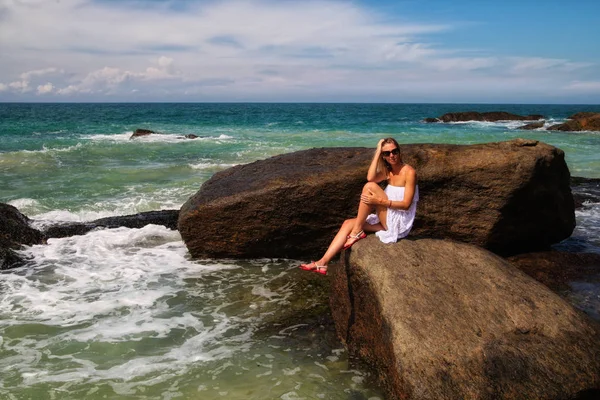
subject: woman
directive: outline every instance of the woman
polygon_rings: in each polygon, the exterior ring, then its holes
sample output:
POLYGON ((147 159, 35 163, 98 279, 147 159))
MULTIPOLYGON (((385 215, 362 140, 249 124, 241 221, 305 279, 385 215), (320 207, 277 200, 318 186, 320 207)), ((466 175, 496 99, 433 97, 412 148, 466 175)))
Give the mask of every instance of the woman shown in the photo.
POLYGON ((325 275, 327 271, 327 266, 331 259, 340 251, 348 248, 361 239, 366 237, 366 232, 375 232, 382 242, 391 243, 407 236, 411 229, 414 220, 418 198, 418 192, 416 172, 412 167, 402 162, 399 146, 394 138, 386 138, 379 141, 374 156, 367 173, 367 181, 361 194, 360 201, 356 218, 345 220, 329 247, 321 259, 300 266, 301 269, 315 272, 325 275), (387 186, 384 191, 378 184, 387 179, 387 186))

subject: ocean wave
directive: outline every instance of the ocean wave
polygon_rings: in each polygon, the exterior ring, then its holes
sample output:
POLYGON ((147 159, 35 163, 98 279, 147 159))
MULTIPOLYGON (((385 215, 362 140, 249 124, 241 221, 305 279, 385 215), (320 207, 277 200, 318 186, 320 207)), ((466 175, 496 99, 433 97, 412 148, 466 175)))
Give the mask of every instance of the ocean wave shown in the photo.
POLYGON ((45 144, 43 144, 41 149, 37 150, 24 150, 26 149, 10 152, 0 153, 0 161, 7 160, 12 157, 17 157, 23 155, 49 154, 58 153, 63 153, 70 152, 81 149, 83 146, 82 142, 77 144, 65 147, 49 147, 45 144))
POLYGON ((217 163, 211 162, 207 160, 207 161, 192 164, 188 164, 189 167, 193 169, 200 170, 219 170, 229 168, 240 164, 217 163))
POLYGON ((104 142, 115 142, 119 143, 126 142, 130 143, 132 142, 155 143, 179 143, 191 141, 191 142, 198 141, 221 141, 234 139, 233 137, 225 134, 222 134, 218 136, 211 136, 197 135, 197 138, 190 139, 186 138, 184 134, 158 133, 132 138, 133 130, 119 134, 105 134, 83 135, 82 134, 81 139, 104 142))
POLYGON ((157 189, 150 193, 140 192, 139 186, 130 186, 121 198, 113 198, 95 202, 80 209, 55 209, 49 210, 37 201, 29 199, 21 199, 10 202, 24 214, 32 219, 32 225, 39 230, 57 223, 78 222, 87 222, 102 218, 137 214, 141 212, 171 209, 179 209, 185 200, 192 194, 189 189, 181 187, 157 189))

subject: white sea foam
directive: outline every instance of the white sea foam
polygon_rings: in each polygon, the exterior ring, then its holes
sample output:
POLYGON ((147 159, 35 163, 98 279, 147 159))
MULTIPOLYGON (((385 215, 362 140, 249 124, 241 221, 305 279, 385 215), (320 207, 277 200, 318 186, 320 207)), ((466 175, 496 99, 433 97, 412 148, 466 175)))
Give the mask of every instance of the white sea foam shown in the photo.
POLYGON ((21 212, 26 215, 31 215, 31 211, 40 209, 40 204, 37 200, 29 198, 20 198, 22 199, 17 199, 7 202, 11 205, 17 208, 21 212))
POLYGON ((75 151, 81 149, 83 146, 82 142, 77 144, 65 147, 48 147, 44 144, 41 149, 37 150, 22 150, 14 151, 10 152, 0 153, 0 163, 4 163, 8 164, 18 162, 23 162, 29 157, 39 155, 43 155, 47 154, 50 155, 58 153, 65 153, 75 151))
POLYGON ((133 133, 131 130, 120 134, 106 134, 82 135, 81 139, 96 141, 104 141, 121 143, 124 142, 132 142, 132 140, 136 142, 153 143, 179 143, 192 141, 216 141, 216 142, 233 139, 233 137, 228 135, 222 134, 218 136, 208 136, 197 134, 198 137, 193 139, 187 139, 184 134, 161 133, 157 133, 144 136, 140 136, 133 139, 131 137, 133 133))
POLYGON ((216 163, 206 160, 206 161, 193 164, 188 164, 190 168, 200 170, 219 170, 229 168, 238 165, 238 164, 216 163))
POLYGON ((159 189, 149 193, 140 192, 137 186, 128 187, 125 198, 111 198, 91 204, 80 210, 64 210, 58 209, 47 211, 41 207, 37 201, 30 199, 21 199, 10 202, 18 209, 33 220, 32 225, 38 229, 42 229, 50 225, 60 222, 85 222, 107 217, 130 215, 148 211, 172 209, 179 209, 186 199, 193 194, 189 189, 180 187, 159 189), (19 204, 21 201, 25 204, 23 209, 13 203, 19 204))
POLYGON ((197 362, 226 358, 248 346, 252 329, 247 329, 231 334, 237 323, 214 306, 194 311, 176 312, 168 303, 186 286, 185 279, 200 279, 208 273, 239 267, 232 265, 201 264, 188 260, 187 253, 178 233, 159 226, 149 225, 141 229, 124 228, 95 231, 86 235, 60 239, 50 239, 48 245, 33 246, 22 252, 35 260, 36 267, 2 275, 0 287, 0 335, 9 326, 28 324, 42 324, 47 327, 71 328, 53 336, 44 335, 34 338, 12 339, 3 346, 15 354, 9 358, 0 361, 0 370, 11 365, 18 365, 25 385, 47 382, 63 382, 87 380, 115 379, 127 381, 160 371, 159 376, 165 373, 177 374, 197 362), (187 339, 180 345, 154 355, 137 357, 109 368, 102 368, 77 354, 53 355, 50 349, 65 343, 131 343, 143 340, 169 338, 175 329, 187 332, 187 339), (39 363, 42 354, 67 361, 71 368, 54 373, 39 363), (210 324, 206 325, 208 315, 210 324))
POLYGON ((495 128, 516 129, 526 124, 530 123, 535 121, 511 121, 507 120, 505 121, 499 120, 501 121, 493 121, 495 122, 487 121, 461 121, 449 122, 449 124, 454 125, 470 125, 475 127, 479 127, 484 129, 495 128))

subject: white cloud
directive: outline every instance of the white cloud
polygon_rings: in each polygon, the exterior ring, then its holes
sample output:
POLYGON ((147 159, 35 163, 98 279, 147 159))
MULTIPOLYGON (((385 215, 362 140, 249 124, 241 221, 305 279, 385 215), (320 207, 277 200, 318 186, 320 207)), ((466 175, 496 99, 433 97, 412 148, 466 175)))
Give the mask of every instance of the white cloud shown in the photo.
POLYGON ((268 93, 293 99, 295 95, 356 92, 384 93, 430 87, 429 93, 436 93, 436 88, 445 88, 450 93, 465 89, 469 85, 479 90, 491 89, 498 92, 514 86, 520 89, 550 86, 577 89, 573 73, 590 66, 565 59, 533 57, 504 57, 443 47, 427 39, 453 28, 449 25, 408 23, 377 12, 358 3, 343 1, 273 1, 265 0, 197 2, 178 2, 67 0, 56 1, 28 0, 5 2, 0 35, 0 47, 10 55, 10 61, 0 64, 0 92, 67 96, 152 94, 177 96, 186 94, 209 95, 213 99, 234 97, 238 94, 250 98, 268 93))
POLYGON ((596 93, 600 92, 600 81, 575 81, 565 86, 565 89, 570 90, 580 91, 587 92, 596 92, 596 93))
POLYGON ((43 85, 39 85, 37 88, 37 93, 40 94, 46 94, 51 93, 54 89, 54 87, 52 83, 49 82, 43 85))

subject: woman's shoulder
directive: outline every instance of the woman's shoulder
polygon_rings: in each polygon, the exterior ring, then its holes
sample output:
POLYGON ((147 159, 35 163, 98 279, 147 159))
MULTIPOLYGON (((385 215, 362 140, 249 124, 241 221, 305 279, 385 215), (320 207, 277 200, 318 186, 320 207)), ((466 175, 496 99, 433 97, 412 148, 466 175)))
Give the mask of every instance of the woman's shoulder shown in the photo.
POLYGON ((410 174, 416 174, 416 170, 411 166, 408 164, 404 164, 403 168, 405 173, 410 174))

